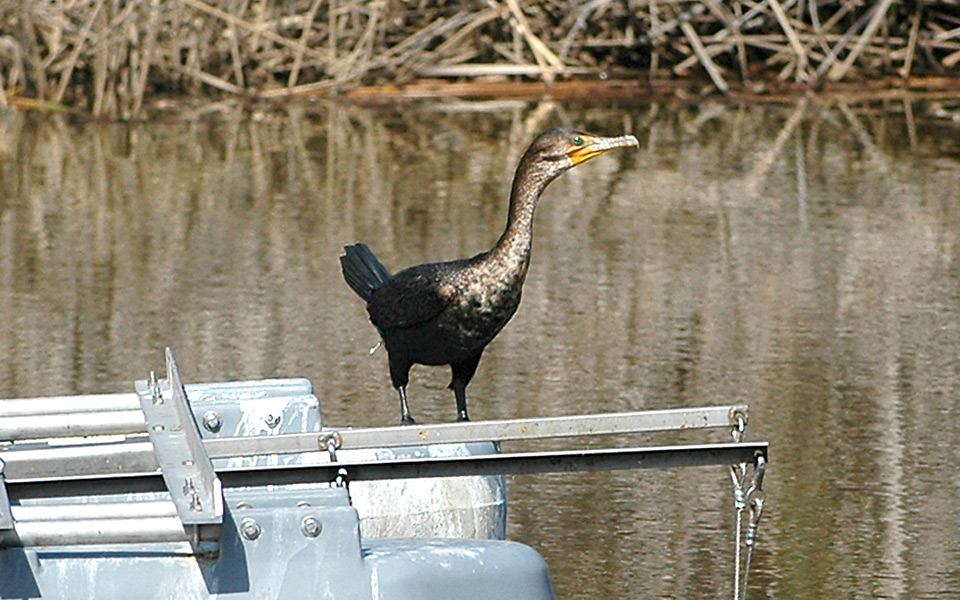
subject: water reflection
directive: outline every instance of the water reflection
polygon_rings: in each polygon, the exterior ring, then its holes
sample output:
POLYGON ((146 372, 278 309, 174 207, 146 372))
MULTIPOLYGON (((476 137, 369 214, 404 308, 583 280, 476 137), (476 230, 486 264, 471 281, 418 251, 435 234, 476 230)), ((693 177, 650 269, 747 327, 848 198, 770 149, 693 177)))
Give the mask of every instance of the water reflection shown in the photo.
MULTIPOLYGON (((390 424, 397 414, 383 353, 366 356, 377 340, 360 303, 342 282, 336 258, 343 243, 364 239, 391 268, 474 253, 491 246, 503 227, 510 179, 520 154, 537 130, 567 120, 610 135, 629 129, 641 139, 641 152, 609 154, 565 175, 548 189, 537 215, 533 260, 520 312, 486 353, 471 388, 473 418, 499 418, 742 402, 751 404, 750 438, 773 442, 768 506, 752 579, 754 598, 951 597, 960 589, 960 518, 956 517, 960 417, 960 134, 930 103, 849 104, 811 100, 790 106, 736 107, 727 105, 582 108, 502 102, 481 113, 425 105, 392 112, 332 105, 275 112, 233 110, 138 126, 81 124, 20 114, 0 115, 0 261, 0 397, 122 390, 160 363, 162 346, 173 346, 187 381, 297 375, 312 378, 330 424, 390 424)), ((715 598, 726 595, 732 580, 732 495, 722 470, 517 477, 511 488, 510 535, 538 547, 550 564, 559 597, 715 598)), ((413 411, 424 420, 454 419, 446 370, 415 368, 410 391, 413 411)))

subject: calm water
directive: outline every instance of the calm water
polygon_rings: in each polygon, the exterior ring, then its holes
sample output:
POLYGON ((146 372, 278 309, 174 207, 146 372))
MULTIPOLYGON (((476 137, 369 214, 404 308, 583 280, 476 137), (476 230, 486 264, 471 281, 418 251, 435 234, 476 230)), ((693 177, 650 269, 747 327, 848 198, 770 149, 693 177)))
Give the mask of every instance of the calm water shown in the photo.
MULTIPOLYGON (((563 176, 549 188, 537 215, 533 261, 519 313, 488 350, 470 390, 473 418, 504 418, 746 402, 752 410, 746 438, 772 442, 767 504, 752 576, 751 598, 957 598, 960 589, 960 126, 947 117, 957 102, 856 105, 811 101, 797 105, 737 107, 731 105, 591 107, 502 103, 373 111, 334 105, 251 113, 231 108, 136 126, 73 123, 55 118, 0 113, 0 397, 120 391, 162 364, 162 347, 173 346, 187 382, 303 375, 313 381, 329 425, 393 425, 398 412, 383 353, 367 356, 377 337, 360 303, 341 280, 337 258, 343 243, 366 240, 389 267, 472 254, 489 247, 501 232, 512 170, 527 143, 544 127, 571 122, 608 135, 632 131, 641 141, 641 151, 611 153, 563 176)), ((511 480, 510 537, 535 546, 548 560, 559 598, 726 598, 732 586, 732 494, 723 468, 658 472, 519 477, 511 480)), ((423 421, 450 421, 455 412, 446 369, 415 368, 410 391, 413 413, 423 421)), ((676 436, 655 436, 641 443, 677 441, 676 436)), ((683 440, 724 440, 720 432, 683 440)))

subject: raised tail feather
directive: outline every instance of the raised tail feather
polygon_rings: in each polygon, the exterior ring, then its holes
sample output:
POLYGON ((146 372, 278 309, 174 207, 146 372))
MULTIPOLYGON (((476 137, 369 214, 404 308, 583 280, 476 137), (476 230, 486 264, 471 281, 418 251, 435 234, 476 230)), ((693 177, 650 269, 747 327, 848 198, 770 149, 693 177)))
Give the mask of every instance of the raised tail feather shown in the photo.
POLYGON ((360 297, 369 302, 372 297, 373 292, 390 279, 390 274, 365 244, 359 243, 344 247, 345 253, 340 259, 343 275, 346 282, 360 297))

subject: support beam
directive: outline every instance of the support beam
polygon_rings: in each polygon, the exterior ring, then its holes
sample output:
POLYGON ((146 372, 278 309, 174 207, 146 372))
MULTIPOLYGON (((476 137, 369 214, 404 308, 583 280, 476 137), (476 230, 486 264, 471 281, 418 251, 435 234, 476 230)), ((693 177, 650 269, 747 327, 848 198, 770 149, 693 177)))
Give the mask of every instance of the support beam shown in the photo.
MULTIPOLYGON (((220 469, 218 475, 225 488, 236 487, 332 482, 345 473, 349 480, 369 480, 486 475, 522 474, 725 465, 747 462, 754 463, 760 455, 767 459, 768 446, 767 442, 753 442, 612 449, 593 449, 572 451, 515 453, 357 462, 339 462, 314 465, 290 465, 271 467, 243 467, 220 469)), ((142 473, 123 476, 74 477, 39 480, 8 481, 10 495, 17 498, 60 497, 158 491, 167 489, 158 473, 142 473)))

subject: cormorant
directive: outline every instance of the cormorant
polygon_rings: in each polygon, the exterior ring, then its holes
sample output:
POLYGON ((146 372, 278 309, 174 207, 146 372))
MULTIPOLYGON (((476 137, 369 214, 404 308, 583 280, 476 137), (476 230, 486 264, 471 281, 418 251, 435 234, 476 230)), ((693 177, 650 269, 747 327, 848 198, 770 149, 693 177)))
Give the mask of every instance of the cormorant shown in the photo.
POLYGON ((570 168, 615 148, 639 146, 634 136, 600 137, 578 130, 553 129, 540 134, 521 158, 513 182, 506 228, 492 250, 464 259, 413 266, 391 275, 363 242, 347 246, 340 260, 345 281, 367 304, 367 310, 386 347, 392 384, 399 392, 403 424, 413 424, 406 393, 409 370, 413 364, 451 365, 452 380, 449 386, 455 393, 459 422, 468 420, 465 390, 476 370, 484 349, 511 318, 518 307, 531 253, 533 215, 542 193, 549 183, 570 168))

